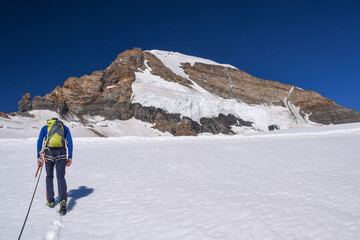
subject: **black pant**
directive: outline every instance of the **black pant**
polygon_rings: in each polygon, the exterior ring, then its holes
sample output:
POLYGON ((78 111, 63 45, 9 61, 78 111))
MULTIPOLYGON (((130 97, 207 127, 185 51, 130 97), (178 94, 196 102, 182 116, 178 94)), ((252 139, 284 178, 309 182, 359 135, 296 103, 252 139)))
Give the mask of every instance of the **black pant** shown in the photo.
POLYGON ((46 177, 46 185, 47 201, 50 202, 54 202, 54 188, 53 184, 54 172, 54 166, 56 170, 57 181, 58 187, 58 193, 60 200, 67 200, 67 187, 65 178, 65 174, 66 160, 62 159, 55 162, 49 160, 45 163, 47 176, 46 177))

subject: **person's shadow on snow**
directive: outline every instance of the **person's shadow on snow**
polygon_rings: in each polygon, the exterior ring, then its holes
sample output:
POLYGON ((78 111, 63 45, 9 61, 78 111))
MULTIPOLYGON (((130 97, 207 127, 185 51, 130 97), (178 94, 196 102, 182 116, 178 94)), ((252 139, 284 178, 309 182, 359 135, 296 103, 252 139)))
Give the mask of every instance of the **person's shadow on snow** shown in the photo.
POLYGON ((89 188, 85 186, 81 186, 77 189, 73 189, 68 192, 67 197, 70 198, 67 205, 67 210, 68 212, 72 210, 76 204, 76 201, 81 198, 86 197, 92 193, 93 193, 94 189, 93 188, 89 188))

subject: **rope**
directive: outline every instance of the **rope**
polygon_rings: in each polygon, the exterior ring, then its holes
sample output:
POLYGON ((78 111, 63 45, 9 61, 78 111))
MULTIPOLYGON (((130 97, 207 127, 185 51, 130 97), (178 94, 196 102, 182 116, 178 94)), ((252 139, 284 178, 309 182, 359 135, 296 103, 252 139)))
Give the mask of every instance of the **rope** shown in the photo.
POLYGON ((27 221, 28 216, 31 208, 34 197, 37 189, 41 174, 42 170, 44 164, 42 164, 39 175, 37 181, 33 194, 28 210, 27 214, 22 227, 18 240, 22 239, 21 238, 21 236, 23 232, 25 225, 27 221))

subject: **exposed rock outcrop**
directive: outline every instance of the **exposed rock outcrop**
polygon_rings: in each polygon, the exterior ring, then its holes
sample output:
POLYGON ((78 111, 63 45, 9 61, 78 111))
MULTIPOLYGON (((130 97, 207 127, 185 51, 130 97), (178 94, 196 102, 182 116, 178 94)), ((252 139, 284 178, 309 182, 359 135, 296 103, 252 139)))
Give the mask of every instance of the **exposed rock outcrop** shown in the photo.
POLYGON ((233 134, 233 132, 231 129, 232 126, 245 126, 250 127, 252 126, 252 122, 245 121, 234 116, 235 115, 228 114, 230 115, 219 114, 219 116, 214 118, 202 118, 201 117, 200 122, 202 126, 203 132, 211 132, 216 134, 220 133, 227 134, 233 134))
POLYGON ((35 109, 46 109, 54 111, 60 113, 58 114, 62 114, 67 113, 68 109, 67 105, 63 96, 62 88, 58 85, 51 93, 47 94, 43 97, 35 96, 32 102, 32 108, 35 109))
POLYGON ((324 124, 338 124, 345 123, 360 122, 360 113, 352 109, 341 106, 337 104, 333 101, 329 99, 322 97, 320 94, 313 91, 296 89, 296 87, 290 96, 288 100, 298 107, 304 112, 310 114, 309 119, 312 121, 324 124))
POLYGON ((167 131, 176 136, 186 135, 190 136, 192 135, 196 135, 200 133, 207 132, 216 134, 221 133, 225 134, 229 134, 233 133, 231 129, 232 126, 252 126, 252 122, 247 122, 230 114, 226 116, 220 113, 219 116, 214 118, 200 118, 200 124, 187 117, 181 117, 180 114, 170 114, 163 110, 158 108, 150 107, 144 107, 137 103, 132 105, 133 116, 137 119, 151 123, 155 123, 154 128, 155 128, 163 132, 167 131))
POLYGON ((5 118, 9 119, 10 118, 8 114, 4 112, 0 112, 0 116, 1 118, 5 118))
POLYGON ((21 100, 19 101, 18 106, 19 113, 28 112, 26 111, 31 111, 32 109, 32 101, 29 93, 27 93, 23 95, 21 100))

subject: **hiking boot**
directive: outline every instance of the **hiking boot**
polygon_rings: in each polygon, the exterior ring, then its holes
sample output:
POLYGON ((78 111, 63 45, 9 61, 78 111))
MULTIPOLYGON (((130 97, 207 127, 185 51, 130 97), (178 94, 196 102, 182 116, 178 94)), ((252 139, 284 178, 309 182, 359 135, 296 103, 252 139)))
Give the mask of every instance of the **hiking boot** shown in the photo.
POLYGON ((64 199, 65 200, 61 200, 60 203, 60 207, 59 211, 60 215, 65 215, 66 213, 67 201, 64 199))
POLYGON ((47 202, 46 205, 47 206, 50 208, 54 208, 55 206, 54 202, 47 202))

